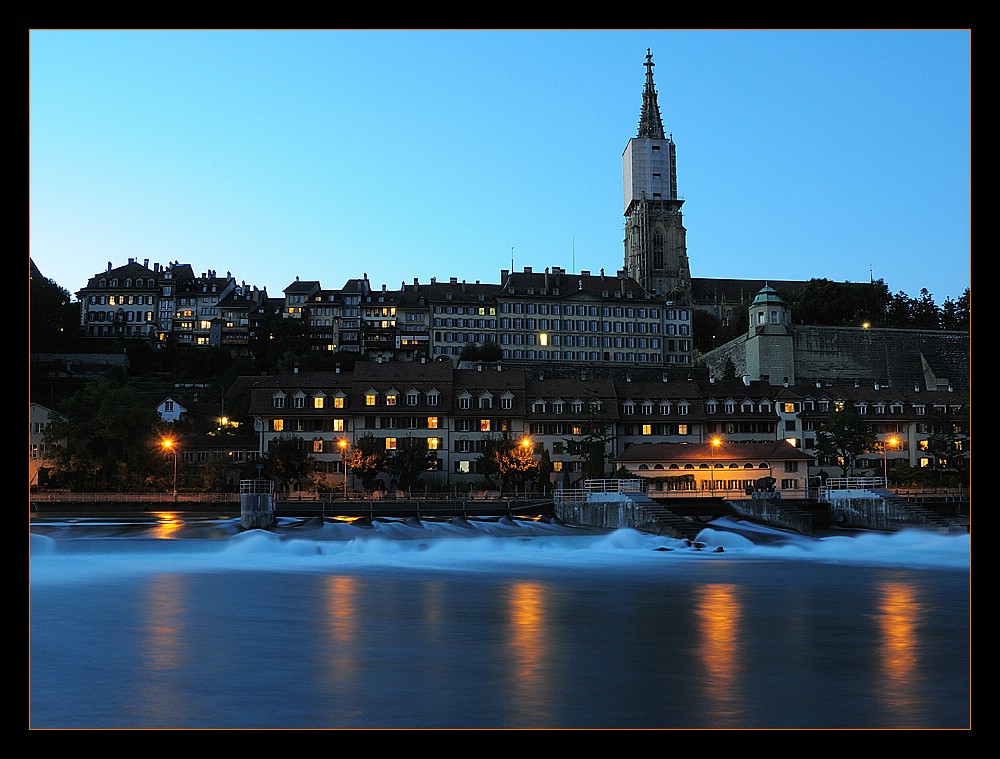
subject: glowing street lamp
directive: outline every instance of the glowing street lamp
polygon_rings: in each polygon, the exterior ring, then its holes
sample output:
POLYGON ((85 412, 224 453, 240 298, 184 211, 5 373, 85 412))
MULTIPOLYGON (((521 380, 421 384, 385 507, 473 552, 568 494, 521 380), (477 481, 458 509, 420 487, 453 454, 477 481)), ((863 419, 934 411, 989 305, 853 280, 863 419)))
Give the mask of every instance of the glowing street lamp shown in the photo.
MULTIPOLYGON (((527 455, 531 452, 533 448, 531 439, 525 435, 520 442, 523 452, 527 455)), ((525 463, 521 473, 525 481, 525 496, 527 496, 527 490, 528 490, 526 478, 526 468, 527 464, 525 463)))
POLYGON ((895 447, 899 442, 897 438, 893 436, 884 441, 882 446, 884 470, 885 487, 888 488, 887 463, 887 449, 889 445, 895 447))
POLYGON ((177 447, 175 441, 171 439, 165 439, 162 443, 164 449, 173 453, 173 461, 174 465, 173 470, 173 500, 177 501, 177 447))
POLYGON ((721 438, 717 437, 713 437, 710 441, 712 458, 711 465, 712 485, 713 494, 716 488, 715 479, 714 468, 715 451, 721 444, 721 438))
POLYGON ((340 438, 337 443, 340 450, 344 471, 344 497, 346 501, 347 495, 348 479, 346 458, 348 447, 348 442, 346 439, 340 438))

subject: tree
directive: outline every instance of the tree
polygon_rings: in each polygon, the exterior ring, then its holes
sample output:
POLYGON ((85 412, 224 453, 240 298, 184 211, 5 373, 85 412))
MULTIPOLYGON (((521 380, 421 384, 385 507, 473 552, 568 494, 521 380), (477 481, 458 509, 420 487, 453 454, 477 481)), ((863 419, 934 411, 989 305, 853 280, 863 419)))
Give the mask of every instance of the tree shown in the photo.
POLYGON ((52 280, 36 275, 37 269, 32 267, 29 289, 30 350, 35 353, 58 352, 66 349, 75 339, 79 325, 79 303, 71 301, 70 293, 52 280))
POLYGON ((436 458, 433 452, 428 449, 425 439, 408 437, 397 440, 396 450, 389 458, 388 469, 397 482, 399 489, 406 491, 418 483, 420 476, 431 468, 436 458))
POLYGON ((882 280, 870 283, 843 283, 820 278, 812 279, 791 299, 786 299, 792 310, 796 322, 815 325, 842 326, 857 326, 863 323, 884 325, 887 306, 890 300, 888 289, 882 280))
POLYGON ((533 457, 533 449, 529 440, 516 441, 509 432, 505 431, 499 435, 483 438, 480 468, 489 486, 496 484, 509 489, 525 484, 531 476, 537 472, 537 464, 533 457))
POLYGON ((548 449, 542 447, 542 449, 539 460, 537 464, 537 478, 544 493, 551 484, 551 478, 554 468, 548 449))
POLYGON ((816 448, 822 457, 838 463, 845 478, 859 456, 874 449, 878 442, 872 426, 853 411, 845 409, 832 412, 817 433, 816 448))
POLYGON ((45 438, 46 451, 54 464, 51 479, 76 489, 141 489, 150 473, 165 468, 160 442, 163 435, 163 426, 151 405, 133 389, 103 379, 88 384, 72 395, 64 406, 65 411, 57 413, 46 431, 45 438))
POLYGON ((931 459, 935 478, 940 483, 942 472, 951 466, 953 460, 958 453, 957 444, 960 438, 953 420, 938 409, 927 415, 925 422, 928 433, 927 442, 927 452, 931 459))
POLYGON ((313 462, 306 450, 303 439, 297 436, 283 435, 269 442, 267 456, 270 466, 270 470, 288 489, 292 485, 308 478, 314 469, 313 462))
POLYGON ((579 439, 565 439, 567 450, 581 461, 581 478, 585 480, 590 479, 603 479, 605 475, 605 465, 608 457, 607 444, 611 437, 611 427, 603 412, 603 403, 592 390, 591 397, 587 404, 588 418, 582 430, 585 434, 579 439))
POLYGON ((360 479, 365 490, 373 490, 379 473, 386 471, 389 463, 379 440, 369 433, 366 433, 360 437, 348 448, 345 458, 346 464, 352 473, 360 479))

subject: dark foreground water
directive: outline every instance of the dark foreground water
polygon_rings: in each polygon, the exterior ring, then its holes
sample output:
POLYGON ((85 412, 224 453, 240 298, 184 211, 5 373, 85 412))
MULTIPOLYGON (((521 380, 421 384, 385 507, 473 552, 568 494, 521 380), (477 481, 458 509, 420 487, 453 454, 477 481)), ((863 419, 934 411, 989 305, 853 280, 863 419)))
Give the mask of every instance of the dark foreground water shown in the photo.
POLYGON ((627 530, 608 533, 539 522, 499 520, 439 523, 390 520, 365 528, 326 520, 285 520, 273 531, 240 532, 237 520, 187 520, 167 515, 147 520, 47 520, 32 523, 30 602, 30 728, 970 728, 970 537, 916 531, 893 534, 857 533, 810 539, 725 519, 709 524, 695 545, 627 530))

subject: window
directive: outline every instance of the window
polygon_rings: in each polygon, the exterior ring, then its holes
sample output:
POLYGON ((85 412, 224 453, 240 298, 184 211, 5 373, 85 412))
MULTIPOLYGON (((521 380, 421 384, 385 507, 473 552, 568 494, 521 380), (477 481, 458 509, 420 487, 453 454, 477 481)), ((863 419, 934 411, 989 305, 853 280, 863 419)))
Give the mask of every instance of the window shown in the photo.
POLYGON ((273 407, 279 409, 284 408, 285 404, 285 396, 281 395, 277 395, 279 396, 274 396, 273 401, 273 407))
POLYGON ((300 409, 305 407, 305 400, 304 396, 300 395, 296 395, 293 399, 293 405, 295 409, 300 409))
POLYGON ((438 417, 427 417, 427 429, 437 429, 439 425, 438 417))
POLYGON ((471 406, 471 397, 466 395, 459 397, 458 402, 459 409, 469 409, 471 406))
POLYGON ((365 405, 371 407, 376 405, 376 394, 373 392, 367 392, 365 398, 365 405))
POLYGON ((282 432, 284 429, 284 421, 281 419, 273 419, 272 422, 272 430, 276 432, 282 432))
POLYGON ((345 400, 343 396, 338 396, 334 398, 334 409, 343 409, 345 405, 345 400))
POLYGON ((512 407, 512 397, 501 397, 501 408, 505 410, 510 410, 512 407))
POLYGON ((313 453, 323 453, 323 440, 319 439, 315 439, 313 442, 313 453))
POLYGON ((652 424, 642 424, 642 435, 647 436, 652 435, 652 424))
POLYGON ((491 419, 480 419, 480 431, 485 432, 489 432, 491 429, 491 419))
POLYGON ((393 437, 389 437, 385 439, 385 446, 386 450, 396 450, 397 439, 393 437))
POLYGON ((397 394, 391 393, 386 395, 386 406, 395 406, 397 402, 397 394))
POLYGON ((344 419, 340 418, 336 418, 332 420, 333 432, 343 432, 345 428, 344 423, 344 419))
POLYGON ((441 448, 442 442, 441 438, 432 437, 427 439, 427 446, 429 450, 437 450, 441 448))
POLYGON ((313 407, 316 409, 324 409, 324 404, 325 398, 322 396, 316 396, 313 400, 313 407))

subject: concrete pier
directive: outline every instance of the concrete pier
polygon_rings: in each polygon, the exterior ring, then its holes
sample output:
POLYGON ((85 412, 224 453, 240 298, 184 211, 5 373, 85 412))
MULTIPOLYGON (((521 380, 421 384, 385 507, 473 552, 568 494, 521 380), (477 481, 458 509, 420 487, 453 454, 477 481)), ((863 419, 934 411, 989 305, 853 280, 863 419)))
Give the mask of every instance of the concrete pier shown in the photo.
POLYGON ((273 494, 273 485, 270 481, 256 480, 245 480, 240 483, 241 528, 245 530, 252 529, 269 529, 275 525, 275 516, 273 494))

